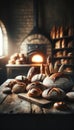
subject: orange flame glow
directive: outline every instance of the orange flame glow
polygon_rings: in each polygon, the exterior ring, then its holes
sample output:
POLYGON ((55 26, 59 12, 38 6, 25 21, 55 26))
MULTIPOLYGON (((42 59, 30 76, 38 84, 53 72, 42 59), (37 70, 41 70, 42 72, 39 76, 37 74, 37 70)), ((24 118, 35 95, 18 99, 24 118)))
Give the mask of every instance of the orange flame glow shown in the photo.
POLYGON ((33 55, 32 58, 32 62, 36 62, 39 63, 43 62, 43 57, 41 55, 37 54, 35 55, 33 55))

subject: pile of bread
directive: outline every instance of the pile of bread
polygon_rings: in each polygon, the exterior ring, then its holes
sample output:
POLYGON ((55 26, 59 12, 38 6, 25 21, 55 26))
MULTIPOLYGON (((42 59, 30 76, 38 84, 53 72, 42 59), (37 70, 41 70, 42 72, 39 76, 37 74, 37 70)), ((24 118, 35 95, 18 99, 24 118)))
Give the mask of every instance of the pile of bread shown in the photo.
POLYGON ((26 62, 26 58, 25 54, 21 53, 13 53, 15 54, 11 55, 10 60, 9 58, 8 64, 14 64, 18 65, 21 64, 25 64, 26 62))
POLYGON ((6 86, 7 89, 8 87, 8 91, 7 92, 11 91, 9 92, 14 93, 23 93, 25 92, 29 95, 27 96, 35 97, 33 98, 41 97, 45 98, 49 100, 49 99, 54 100, 58 100, 63 99, 67 96, 65 95, 72 90, 74 84, 71 78, 63 73, 61 72, 57 72, 50 75, 47 75, 43 73, 41 73, 37 67, 31 67, 29 71, 28 72, 27 76, 23 75, 19 75, 17 76, 9 82, 6 86))

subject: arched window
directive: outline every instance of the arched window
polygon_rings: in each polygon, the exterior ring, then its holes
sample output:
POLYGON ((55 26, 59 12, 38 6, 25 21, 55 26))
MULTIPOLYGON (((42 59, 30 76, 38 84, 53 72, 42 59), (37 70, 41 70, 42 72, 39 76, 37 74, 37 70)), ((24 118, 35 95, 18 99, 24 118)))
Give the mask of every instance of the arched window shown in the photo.
POLYGON ((7 56, 8 54, 8 41, 7 32, 5 27, 2 21, 0 21, 0 57, 7 56))

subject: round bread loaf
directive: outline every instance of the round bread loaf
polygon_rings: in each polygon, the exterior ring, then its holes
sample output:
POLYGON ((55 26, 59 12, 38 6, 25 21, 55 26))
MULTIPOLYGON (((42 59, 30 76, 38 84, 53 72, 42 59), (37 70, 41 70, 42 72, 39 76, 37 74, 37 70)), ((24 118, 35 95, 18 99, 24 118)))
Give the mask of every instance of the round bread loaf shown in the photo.
POLYGON ((15 77, 16 82, 17 81, 26 83, 26 85, 30 82, 26 76, 24 75, 19 75, 15 77))
POLYGON ((73 101, 74 101, 74 92, 69 92, 65 94, 67 95, 66 96, 68 100, 73 101))
POLYGON ((62 111, 70 111, 70 107, 64 102, 60 101, 61 102, 55 102, 53 106, 53 108, 55 108, 62 111))
POLYGON ((53 87, 54 88, 49 88, 43 91, 42 93, 42 97, 47 98, 45 99, 56 100, 63 100, 65 97, 65 93, 62 89, 53 87))
POLYGON ((27 96, 33 97, 37 97, 41 96, 42 92, 41 89, 37 88, 33 88, 29 90, 27 94, 29 95, 27 96))
POLYGON ((28 91, 33 88, 38 88, 42 90, 42 91, 46 89, 46 87, 40 82, 33 82, 31 83, 26 86, 26 90, 28 91))
POLYGON ((51 88, 49 87, 54 87, 57 86, 55 87, 60 88, 67 92, 71 90, 74 84, 71 78, 67 76, 67 77, 61 75, 59 76, 60 75, 56 76, 54 73, 53 75, 49 77, 48 75, 43 81, 43 83, 46 87, 51 88))
POLYGON ((24 83, 18 83, 14 85, 12 89, 12 93, 22 93, 26 91, 26 84, 24 83))
POLYGON ((18 82, 14 79, 13 79, 4 87, 7 87, 11 89, 12 89, 12 87, 18 82))

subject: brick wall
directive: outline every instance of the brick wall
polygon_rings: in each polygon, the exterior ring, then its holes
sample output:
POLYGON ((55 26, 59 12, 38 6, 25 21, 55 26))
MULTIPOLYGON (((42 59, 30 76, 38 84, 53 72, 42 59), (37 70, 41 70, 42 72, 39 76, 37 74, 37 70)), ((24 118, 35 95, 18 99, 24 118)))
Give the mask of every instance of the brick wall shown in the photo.
MULTIPOLYGON (((24 39, 26 38, 33 28, 33 21, 34 23, 33 14, 33 0, 5 0, 7 1, 1 0, 2 1, 0 5, 0 19, 2 19, 7 29, 8 36, 9 40, 9 55, 17 51, 19 46, 23 40, 24 39)), ((56 26, 73 24, 74 19, 73 16, 73 11, 74 11, 72 3, 73 0, 67 0, 69 1, 61 0, 40 0, 39 5, 39 25, 41 29, 49 35, 49 33, 53 25, 57 25, 56 26)))

